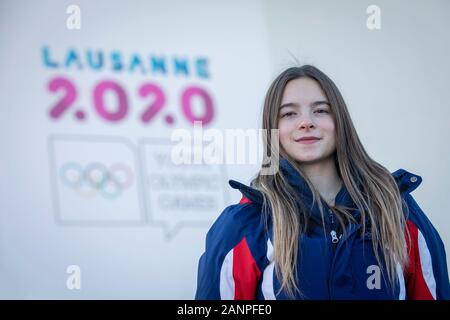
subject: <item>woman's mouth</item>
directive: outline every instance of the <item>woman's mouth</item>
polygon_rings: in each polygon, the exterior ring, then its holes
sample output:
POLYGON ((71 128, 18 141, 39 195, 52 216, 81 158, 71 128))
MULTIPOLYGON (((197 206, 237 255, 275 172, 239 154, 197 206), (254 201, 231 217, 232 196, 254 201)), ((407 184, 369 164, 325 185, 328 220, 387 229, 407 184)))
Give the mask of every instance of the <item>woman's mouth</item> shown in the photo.
POLYGON ((295 141, 302 144, 311 144, 315 143, 320 140, 320 138, 314 137, 306 137, 304 138, 296 139, 295 141))

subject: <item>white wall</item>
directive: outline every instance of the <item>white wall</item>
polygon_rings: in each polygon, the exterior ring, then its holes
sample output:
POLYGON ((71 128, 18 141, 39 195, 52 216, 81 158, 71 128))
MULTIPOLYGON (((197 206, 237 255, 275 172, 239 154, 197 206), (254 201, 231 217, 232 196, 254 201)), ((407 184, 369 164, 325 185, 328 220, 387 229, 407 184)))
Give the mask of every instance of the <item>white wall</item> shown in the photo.
MULTIPOLYGON (((219 129, 257 127, 255 114, 259 108, 263 93, 270 78, 270 64, 267 45, 263 3, 258 1, 229 1, 225 2, 197 1, 75 1, 81 10, 81 30, 66 29, 66 9, 74 1, 0 1, 0 146, 0 298, 97 298, 192 299, 195 293, 198 259, 203 251, 206 231, 224 207, 238 200, 239 195, 228 186, 227 178, 248 179, 256 168, 249 170, 249 166, 175 169, 171 166, 155 164, 152 153, 166 154, 169 146, 155 142, 154 138, 169 140, 174 129, 191 127, 180 107, 181 94, 186 86, 200 86, 208 92, 214 103, 214 119, 208 126, 219 129), (210 78, 199 78, 192 70, 189 76, 177 75, 170 70, 167 75, 126 71, 114 72, 109 68, 94 70, 87 69, 84 52, 89 49, 101 50, 106 54, 118 49, 126 58, 136 53, 146 60, 149 55, 162 55, 168 57, 207 58, 210 78), (91 188, 70 189, 62 183, 61 171, 65 163, 75 161, 85 168, 90 163, 101 163, 109 168, 119 161, 129 167, 133 177, 131 185, 113 199, 102 197, 104 190, 97 191, 91 188), (214 203, 209 211, 191 210, 185 206, 171 212, 161 209, 162 201, 157 200, 163 190, 149 184, 151 173, 170 177, 200 173, 218 182, 213 190, 187 188, 174 190, 173 194, 182 197, 208 196, 214 203), (93 108, 93 92, 97 82, 112 79, 125 90, 129 107, 127 116, 116 122, 107 121, 98 115, 93 108), (77 97, 66 112, 56 120, 48 116, 49 111, 62 96, 63 92, 50 92, 47 85, 61 75, 77 86, 77 97), (139 87, 144 83, 157 83, 164 91, 167 103, 151 122, 144 124, 139 116, 152 101, 151 97, 139 97, 139 87), (79 70, 74 63, 70 68, 50 68, 43 63, 42 50, 46 45, 51 50, 51 61, 63 64, 69 51, 73 48, 82 56, 83 69, 79 70), (66 268, 75 264, 81 268, 81 290, 68 290, 66 268), (82 110, 87 115, 82 122, 74 117, 76 110, 82 110), (170 114, 176 119, 173 127, 163 119, 170 114)), ((110 112, 117 109, 117 99, 111 92, 103 98, 110 112)), ((193 102, 193 112, 199 114, 203 104, 198 99, 193 102)))

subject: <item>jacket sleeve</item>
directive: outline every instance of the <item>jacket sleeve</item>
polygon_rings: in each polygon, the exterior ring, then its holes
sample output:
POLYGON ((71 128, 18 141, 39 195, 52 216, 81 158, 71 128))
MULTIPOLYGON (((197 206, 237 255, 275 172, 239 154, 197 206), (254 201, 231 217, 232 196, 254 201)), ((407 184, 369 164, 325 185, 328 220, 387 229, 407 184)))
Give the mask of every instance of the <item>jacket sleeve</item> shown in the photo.
POLYGON ((256 298, 256 292, 257 284, 261 275, 260 269, 257 264, 251 252, 242 217, 248 209, 248 205, 241 201, 241 204, 234 205, 226 208, 215 222, 207 234, 205 251, 200 258, 198 266, 197 287, 195 299, 200 300, 252 300, 256 298))
POLYGON ((408 229, 407 238, 409 262, 404 274, 406 291, 407 298, 413 300, 431 300, 450 299, 450 289, 445 250, 444 245, 437 231, 413 198, 410 194, 405 194, 405 200, 408 208, 407 229, 408 229))

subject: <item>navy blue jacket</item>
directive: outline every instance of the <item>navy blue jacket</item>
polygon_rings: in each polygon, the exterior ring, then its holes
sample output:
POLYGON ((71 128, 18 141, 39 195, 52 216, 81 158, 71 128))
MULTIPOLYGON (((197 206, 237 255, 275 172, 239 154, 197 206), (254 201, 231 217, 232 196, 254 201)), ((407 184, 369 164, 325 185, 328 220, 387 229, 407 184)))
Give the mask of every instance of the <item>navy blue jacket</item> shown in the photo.
MULTIPOLYGON (((398 265, 396 284, 392 287, 385 278, 386 273, 381 271, 373 252, 370 231, 361 236, 360 223, 351 223, 346 226, 346 232, 339 231, 339 227, 333 212, 326 202, 322 202, 326 213, 324 217, 325 228, 316 202, 309 212, 312 227, 302 234, 299 245, 297 281, 301 294, 295 295, 297 299, 450 299, 450 290, 444 245, 436 230, 410 194, 422 181, 421 177, 400 169, 392 174, 396 181, 407 206, 405 210, 407 226, 410 236, 407 240, 409 260, 408 266, 403 271, 398 265)), ((289 299, 284 291, 279 292, 280 286, 274 268, 271 225, 269 220, 267 233, 261 215, 262 197, 260 191, 230 179, 230 186, 241 191, 243 198, 239 204, 229 206, 222 212, 209 231, 206 238, 206 249, 199 262, 197 284, 196 299, 289 299)), ((280 160, 280 168, 294 189, 299 191, 304 204, 309 208, 313 204, 311 191, 305 181, 286 160, 280 160)), ((356 208, 344 184, 335 199, 335 206, 342 205, 352 208, 356 208)), ((358 222, 359 213, 356 209, 351 212, 358 222)))

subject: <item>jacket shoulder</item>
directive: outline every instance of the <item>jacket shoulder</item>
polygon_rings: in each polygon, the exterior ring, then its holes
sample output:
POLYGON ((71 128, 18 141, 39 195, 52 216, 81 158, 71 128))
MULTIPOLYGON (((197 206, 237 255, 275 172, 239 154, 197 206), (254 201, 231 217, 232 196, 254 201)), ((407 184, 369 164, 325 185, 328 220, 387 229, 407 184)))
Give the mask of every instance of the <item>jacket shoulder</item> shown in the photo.
POLYGON ((244 196, 240 203, 231 205, 225 208, 213 224, 207 235, 207 242, 222 242, 223 244, 227 244, 226 247, 232 247, 245 236, 256 232, 262 228, 261 219, 261 208, 248 201, 244 196))

